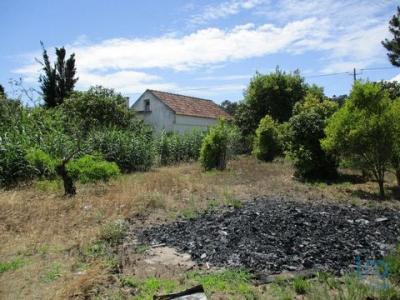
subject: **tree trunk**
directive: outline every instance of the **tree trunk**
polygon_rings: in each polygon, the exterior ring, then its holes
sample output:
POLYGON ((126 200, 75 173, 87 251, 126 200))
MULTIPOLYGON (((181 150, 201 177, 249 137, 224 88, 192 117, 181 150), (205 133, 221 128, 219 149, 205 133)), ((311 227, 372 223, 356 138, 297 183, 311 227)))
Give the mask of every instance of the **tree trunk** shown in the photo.
POLYGON ((72 177, 69 175, 67 170, 66 169, 66 163, 64 162, 62 162, 56 169, 58 175, 62 178, 64 186, 65 195, 68 196, 72 197, 73 196, 76 194, 76 190, 72 177))
POLYGON ((385 197, 384 184, 384 180, 378 180, 379 188, 379 194, 381 199, 383 200, 385 197))

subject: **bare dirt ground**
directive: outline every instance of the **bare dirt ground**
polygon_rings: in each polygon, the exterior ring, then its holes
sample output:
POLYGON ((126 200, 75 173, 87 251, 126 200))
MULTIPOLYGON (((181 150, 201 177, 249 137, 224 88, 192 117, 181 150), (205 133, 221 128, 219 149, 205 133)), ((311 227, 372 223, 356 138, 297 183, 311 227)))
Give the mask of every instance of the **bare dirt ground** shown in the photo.
MULTIPOLYGON (((223 172, 215 171, 204 173, 197 163, 155 169, 149 172, 126 175, 115 181, 105 184, 78 186, 78 195, 74 198, 64 198, 57 183, 42 182, 0 192, 0 299, 64 299, 73 298, 88 299, 98 297, 102 299, 136 299, 134 284, 127 279, 121 285, 121 276, 133 276, 139 280, 149 278, 175 279, 182 286, 190 285, 197 275, 183 276, 188 266, 168 266, 150 267, 148 249, 138 244, 133 248, 126 244, 109 248, 99 241, 107 235, 103 232, 106 225, 116 220, 128 220, 133 227, 139 228, 174 220, 179 217, 190 218, 207 209, 227 205, 235 206, 261 195, 272 196, 276 199, 295 199, 299 201, 311 201, 349 203, 363 206, 400 208, 396 193, 389 192, 388 200, 382 201, 376 200, 376 183, 364 182, 353 176, 347 176, 335 183, 302 183, 293 179, 291 165, 286 162, 261 163, 250 157, 243 157, 229 163, 229 168, 223 172), (122 247, 133 249, 129 255, 123 256, 128 250, 122 247)), ((394 176, 389 175, 386 183, 389 191, 395 185, 394 176)), ((212 295, 212 299, 225 299, 224 293, 216 290, 212 295)), ((165 291, 174 288, 175 284, 162 282, 165 291)), ((158 287, 153 281, 148 286, 158 287)))

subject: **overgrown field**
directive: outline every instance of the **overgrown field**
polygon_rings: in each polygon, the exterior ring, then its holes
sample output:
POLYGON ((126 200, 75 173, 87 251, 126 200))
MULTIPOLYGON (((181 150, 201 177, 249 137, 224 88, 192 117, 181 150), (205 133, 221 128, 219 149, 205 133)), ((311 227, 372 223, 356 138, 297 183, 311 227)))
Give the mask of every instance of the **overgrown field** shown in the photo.
MULTIPOLYGON (((227 170, 204 172, 198 163, 166 167, 125 175, 105 183, 78 185, 78 192, 75 198, 64 197, 60 181, 36 181, 29 185, 0 192, 0 299, 64 299, 68 298, 85 299, 150 299, 153 294, 174 291, 199 283, 204 285, 211 299, 289 299, 301 294, 310 299, 326 299, 326 295, 342 297, 337 299, 365 299, 368 295, 377 297, 379 291, 372 291, 351 277, 338 279, 322 274, 312 281, 298 280, 293 282, 279 281, 271 285, 254 286, 246 271, 229 270, 222 273, 205 273, 201 270, 183 270, 179 268, 152 268, 143 261, 147 248, 141 245, 130 245, 123 241, 126 231, 182 217, 190 218, 207 209, 214 209, 222 205, 240 206, 242 202, 259 195, 302 201, 325 201, 342 202, 365 206, 380 206, 400 208, 396 193, 390 192, 387 200, 377 200, 375 182, 365 182, 350 172, 333 183, 302 183, 292 178, 293 171, 291 165, 283 160, 270 163, 263 163, 251 157, 243 156, 229 163, 227 170), (346 298, 347 293, 355 293, 354 297, 346 298), (131 251, 129 259, 123 254, 131 251)), ((386 182, 388 192, 396 185, 395 176, 389 175, 386 182)))

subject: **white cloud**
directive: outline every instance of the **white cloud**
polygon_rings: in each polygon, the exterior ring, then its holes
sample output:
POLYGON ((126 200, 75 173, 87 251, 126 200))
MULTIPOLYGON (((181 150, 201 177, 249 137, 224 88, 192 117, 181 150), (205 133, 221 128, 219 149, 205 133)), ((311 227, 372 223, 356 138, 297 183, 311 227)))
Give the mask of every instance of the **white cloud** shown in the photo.
MULTIPOLYGON (((388 34, 387 23, 389 18, 388 9, 396 5, 388 1, 372 2, 368 0, 348 0, 344 1, 328 0, 282 0, 278 1, 256 0, 239 1, 229 0, 214 6, 209 6, 201 13, 192 18, 198 24, 236 14, 257 7, 257 13, 267 19, 261 24, 246 23, 226 29, 211 27, 197 30, 185 35, 170 34, 151 38, 117 38, 91 43, 85 35, 66 47, 69 53, 74 52, 76 56, 80 88, 85 88, 91 85, 100 84, 128 93, 138 93, 147 88, 163 89, 173 91, 180 90, 178 85, 155 75, 160 69, 178 72, 199 70, 204 74, 211 72, 209 77, 197 77, 198 80, 224 80, 229 81, 247 79, 242 75, 214 76, 213 72, 221 66, 226 67, 232 62, 260 57, 278 53, 297 54, 312 51, 314 60, 312 68, 317 72, 325 73, 351 71, 353 67, 364 68, 373 64, 386 62, 385 52, 380 42, 388 34)), ((32 58, 41 56, 39 52, 31 56, 31 60, 13 72, 23 75, 27 81, 37 82, 40 67, 32 58)), ((229 90, 241 89, 241 85, 220 86, 219 91, 229 90)))
POLYGON ((221 3, 217 5, 212 5, 206 6, 204 10, 201 13, 193 15, 190 20, 191 23, 196 24, 203 24, 209 21, 228 17, 229 16, 237 14, 243 10, 249 10, 265 2, 265 0, 232 0, 226 1, 221 3))
MULTIPOLYGON (((147 39, 116 39, 106 40, 97 44, 79 46, 75 44, 67 47, 68 51, 76 54, 80 86, 99 84, 115 87, 119 87, 123 90, 130 91, 135 86, 143 86, 144 82, 148 86, 153 83, 163 87, 174 86, 171 84, 162 82, 159 77, 139 71, 145 69, 171 69, 175 71, 190 70, 261 56, 282 51, 295 51, 300 52, 306 50, 311 42, 322 38, 324 28, 314 17, 303 20, 289 23, 282 27, 278 27, 271 24, 266 24, 257 27, 252 24, 237 26, 230 30, 223 30, 216 28, 208 28, 180 37, 169 36, 147 39)), ((24 75, 30 80, 37 80, 40 67, 35 61, 19 68, 14 72, 24 75)))
MULTIPOLYGON (((327 33, 322 42, 314 41, 309 46, 314 46, 314 49, 327 52, 323 60, 324 67, 320 68, 325 72, 337 72, 348 71, 350 67, 364 67, 378 63, 383 63, 387 62, 381 42, 388 34, 388 22, 390 15, 388 11, 395 11, 396 4, 390 1, 350 0, 342 1, 332 0, 280 0, 275 3, 274 9, 264 10, 258 10, 257 14, 262 14, 278 23, 313 17, 324 19, 329 28, 325 33, 327 33)), ((299 42, 304 44, 304 40, 299 42)))

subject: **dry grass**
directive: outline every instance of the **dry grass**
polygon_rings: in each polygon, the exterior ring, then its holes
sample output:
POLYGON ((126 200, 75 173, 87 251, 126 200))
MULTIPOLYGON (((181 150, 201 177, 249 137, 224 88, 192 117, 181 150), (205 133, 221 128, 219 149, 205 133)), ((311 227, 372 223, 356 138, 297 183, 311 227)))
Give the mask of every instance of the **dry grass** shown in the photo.
MULTIPOLYGON (((0 192, 0 262, 8 262, 22 257, 24 265, 0 275, 0 299, 53 299, 74 295, 78 298, 100 283, 109 282, 106 269, 101 262, 95 259, 81 270, 76 266, 80 263, 79 249, 96 241, 100 226, 111 220, 129 218, 134 221, 139 219, 146 224, 174 218, 179 215, 192 214, 209 207, 249 200, 258 195, 269 195, 276 198, 291 198, 300 200, 347 201, 360 204, 398 206, 397 201, 392 200, 383 202, 363 200, 360 196, 364 197, 377 190, 374 182, 355 184, 347 182, 329 185, 325 184, 303 184, 292 179, 292 169, 287 162, 261 163, 250 157, 242 157, 230 163, 228 170, 221 172, 215 171, 204 173, 196 163, 156 169, 146 173, 138 173, 124 176, 119 180, 106 184, 78 186, 78 194, 74 199, 64 198, 61 190, 43 191, 34 185, 14 190, 0 192), (58 266, 54 272, 58 274, 51 273, 53 266, 58 266), (51 278, 45 281, 46 276, 51 278)), ((390 177, 388 184, 393 185, 394 178, 390 177)))

